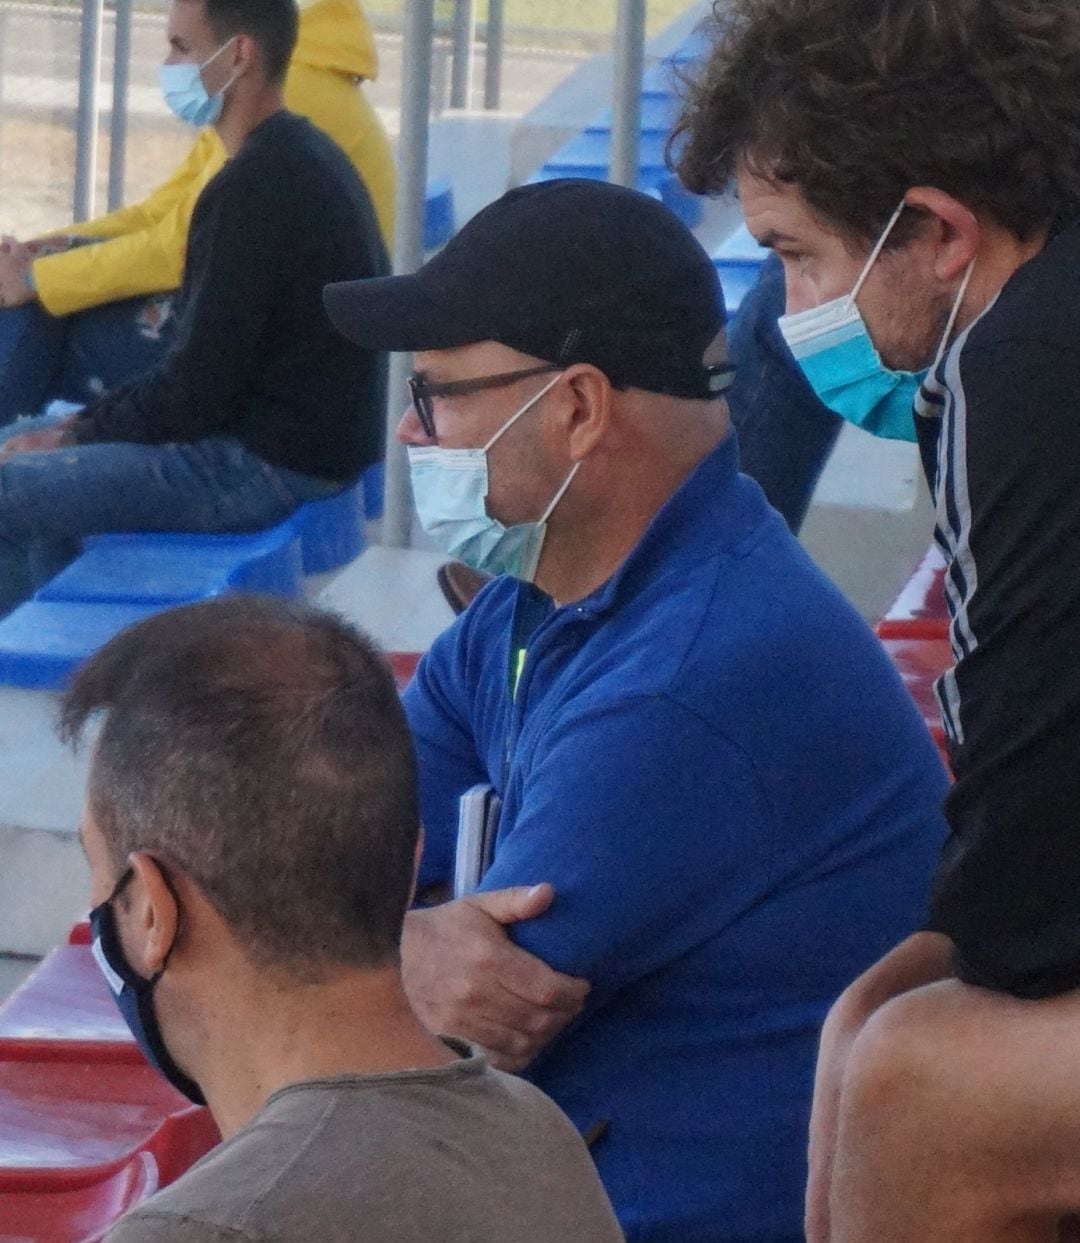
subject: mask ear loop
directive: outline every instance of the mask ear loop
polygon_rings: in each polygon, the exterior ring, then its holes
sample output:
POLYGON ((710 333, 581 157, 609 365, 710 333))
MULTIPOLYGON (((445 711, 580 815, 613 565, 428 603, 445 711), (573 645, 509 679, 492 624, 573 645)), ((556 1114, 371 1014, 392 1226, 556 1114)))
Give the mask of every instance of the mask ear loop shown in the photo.
POLYGON ((564 372, 560 371, 533 397, 528 401, 499 429, 493 435, 486 444, 482 446, 482 451, 486 454, 504 433, 519 419, 535 405, 559 380, 564 372))
POLYGON ((198 66, 200 73, 220 56, 231 44, 235 42, 238 36, 234 35, 228 39, 204 62, 198 66))
POLYGON ((969 263, 951 311, 936 354, 930 370, 933 371, 937 367, 945 353, 957 318, 974 270, 976 261, 974 257, 969 263))
MULTIPOLYGON (((220 56, 230 44, 235 42, 238 36, 234 35, 227 40, 206 62, 199 66, 200 79, 205 68, 220 56)), ((214 94, 224 96, 225 92, 234 84, 238 77, 238 73, 236 73, 214 94)))
POLYGON ((542 524, 547 522, 555 508, 566 492, 582 464, 581 460, 575 463, 564 482, 560 487, 540 518, 538 522, 542 524))
POLYGON ((848 298, 848 309, 853 305, 867 278, 874 264, 879 256, 907 204, 902 200, 894 212, 877 242, 871 251, 867 261, 857 281, 848 298))

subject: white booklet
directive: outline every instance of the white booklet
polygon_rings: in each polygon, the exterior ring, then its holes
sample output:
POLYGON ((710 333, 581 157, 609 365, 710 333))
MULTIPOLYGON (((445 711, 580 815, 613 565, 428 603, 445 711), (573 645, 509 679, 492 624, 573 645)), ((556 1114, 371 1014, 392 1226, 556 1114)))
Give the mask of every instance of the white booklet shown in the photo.
POLYGON ((501 800, 490 784, 478 784, 466 791, 460 798, 453 892, 454 899, 475 892, 491 864, 501 808, 501 800))

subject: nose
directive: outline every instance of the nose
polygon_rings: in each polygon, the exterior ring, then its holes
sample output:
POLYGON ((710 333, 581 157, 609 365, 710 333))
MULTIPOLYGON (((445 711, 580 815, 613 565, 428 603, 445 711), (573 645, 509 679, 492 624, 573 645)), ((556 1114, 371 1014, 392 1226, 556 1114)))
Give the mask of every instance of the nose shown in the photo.
POLYGON ((396 430, 396 435, 399 442, 407 446, 419 447, 436 443, 426 433, 417 415, 414 407, 410 404, 403 413, 396 430))

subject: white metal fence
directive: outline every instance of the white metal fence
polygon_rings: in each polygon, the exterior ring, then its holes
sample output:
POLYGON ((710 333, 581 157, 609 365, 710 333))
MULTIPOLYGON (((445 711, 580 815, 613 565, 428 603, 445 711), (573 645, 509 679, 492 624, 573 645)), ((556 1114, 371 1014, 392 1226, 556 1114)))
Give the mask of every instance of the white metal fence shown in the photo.
MULTIPOLYGON (((27 238, 140 197, 167 175, 192 142, 191 131, 170 117, 156 87, 156 67, 166 53, 164 0, 121 0, 0 0, 0 231, 27 238)), ((420 261, 428 119, 451 102, 523 113, 546 96, 586 56, 611 44, 617 26, 612 174, 629 183, 636 168, 643 43, 646 31, 646 0, 613 0, 607 7, 611 22, 587 33, 557 29, 531 30, 523 41, 501 23, 503 0, 487 0, 485 32, 492 45, 475 59, 476 0, 406 0, 393 11, 381 13, 373 0, 372 11, 381 63, 379 79, 366 88, 392 134, 400 136, 395 270, 408 272, 420 261)), ((385 541, 408 543, 410 513, 404 455, 388 433, 385 541)), ((404 359, 395 358, 391 377, 390 426, 404 399, 404 359)))
MULTIPOLYGON (((0 0, 0 231, 26 237, 143 196, 168 174, 191 144, 191 132, 172 118, 157 93, 156 66, 164 56, 166 0, 139 0, 134 12, 126 0, 0 0), (113 89, 126 104, 113 116, 113 89), (97 74, 93 73, 95 43, 100 47, 97 74)), ((503 110, 524 114, 592 52, 611 43, 611 34, 512 28, 499 62, 497 101, 503 110)), ((458 99, 469 65, 469 107, 495 103, 495 83, 483 40, 488 21, 476 25, 471 64, 459 54, 455 71, 453 5, 447 6, 451 16, 437 19, 431 70, 431 103, 434 114, 451 105, 453 82, 458 82, 458 99)), ((371 15, 380 57, 380 77, 366 88, 392 134, 398 133, 401 102, 402 17, 373 7, 371 15)))

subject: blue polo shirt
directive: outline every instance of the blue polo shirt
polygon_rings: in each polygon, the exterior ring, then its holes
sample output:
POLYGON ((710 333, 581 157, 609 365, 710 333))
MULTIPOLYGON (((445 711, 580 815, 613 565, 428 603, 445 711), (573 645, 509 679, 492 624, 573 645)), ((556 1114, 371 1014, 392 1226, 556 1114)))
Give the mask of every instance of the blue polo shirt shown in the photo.
POLYGON ((526 1076, 554 1097, 581 1130, 602 1128, 593 1155, 629 1240, 668 1243, 800 1240, 808 1121, 818 1032, 829 1004, 854 977, 924 922, 929 881, 945 830, 940 808, 947 781, 929 734, 873 634, 807 557, 752 481, 739 474, 733 435, 708 456, 664 506, 618 571, 592 595, 559 609, 533 587, 498 578, 431 648, 404 696, 419 756, 426 841, 420 885, 451 877, 457 796, 476 782, 492 782, 504 800, 494 859, 483 889, 550 881, 558 894, 548 914, 510 929, 515 941, 560 971, 587 978, 593 986, 583 1014, 532 1063, 526 1076), (521 646, 527 649, 513 698, 510 689, 521 646))

